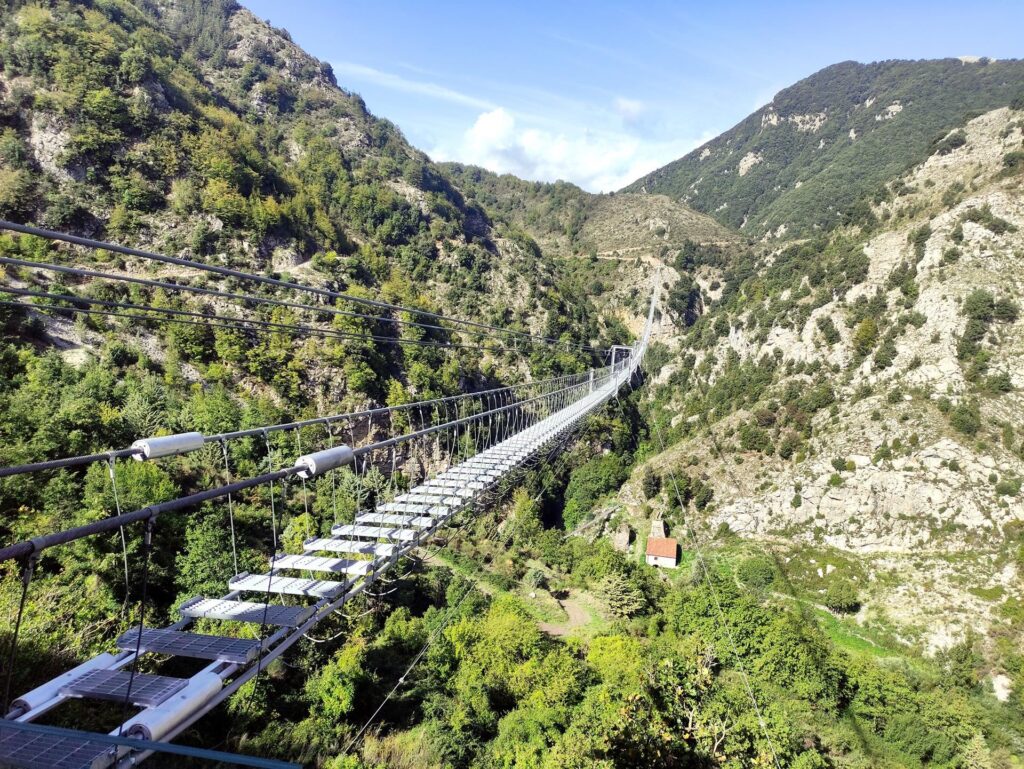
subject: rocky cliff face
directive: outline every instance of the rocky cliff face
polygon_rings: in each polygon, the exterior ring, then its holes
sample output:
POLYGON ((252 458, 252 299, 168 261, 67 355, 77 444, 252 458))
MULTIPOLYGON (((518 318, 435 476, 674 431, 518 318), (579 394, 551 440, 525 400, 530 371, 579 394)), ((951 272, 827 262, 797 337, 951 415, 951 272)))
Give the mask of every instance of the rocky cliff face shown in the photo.
MULTIPOLYGON (((865 264, 859 281, 831 294, 809 289, 815 265, 777 297, 760 298, 749 286, 768 283, 786 267, 784 248, 761 251, 740 310, 711 306, 708 316, 728 319, 711 346, 697 351, 688 370, 707 371, 688 380, 689 392, 671 394, 671 422, 706 425, 651 462, 657 470, 695 468, 715 487, 715 503, 702 513, 688 513, 707 535, 725 526, 743 536, 773 543, 788 560, 816 547, 852 555, 864 567, 865 621, 884 615, 905 636, 934 649, 948 644, 967 628, 999 621, 998 606, 1021 591, 1015 527, 1024 521, 1024 437, 1024 327, 1018 309, 1024 299, 1024 197, 1017 159, 1024 143, 1024 113, 999 108, 976 118, 957 131, 948 151, 940 151, 890 185, 891 194, 873 207, 880 224, 867 234, 855 229, 838 235, 865 264), (734 366, 768 360, 775 369, 773 383, 756 399, 722 418, 697 412, 694 393, 715 388, 734 366), (831 405, 814 413, 804 442, 784 459, 780 442, 785 436, 786 391, 808 391, 824 381, 833 393, 831 405), (774 447, 751 449, 745 430, 775 438, 774 447), (771 307, 782 307, 768 328, 754 317, 771 307), (898 585, 885 576, 899 573, 898 585)), ((655 381, 664 396, 672 392, 671 373, 687 367, 682 361, 689 342, 664 338, 677 352, 655 381)), ((635 492, 622 497, 627 508, 639 515, 635 492)))

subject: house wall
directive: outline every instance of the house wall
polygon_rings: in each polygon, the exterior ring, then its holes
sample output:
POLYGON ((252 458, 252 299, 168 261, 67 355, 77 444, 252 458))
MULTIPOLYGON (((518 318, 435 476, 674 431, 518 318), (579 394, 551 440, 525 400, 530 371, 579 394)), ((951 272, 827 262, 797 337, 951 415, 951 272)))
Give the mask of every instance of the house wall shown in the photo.
POLYGON ((646 561, 648 565, 665 568, 675 568, 677 564, 675 558, 666 558, 658 556, 648 555, 646 557, 646 561))

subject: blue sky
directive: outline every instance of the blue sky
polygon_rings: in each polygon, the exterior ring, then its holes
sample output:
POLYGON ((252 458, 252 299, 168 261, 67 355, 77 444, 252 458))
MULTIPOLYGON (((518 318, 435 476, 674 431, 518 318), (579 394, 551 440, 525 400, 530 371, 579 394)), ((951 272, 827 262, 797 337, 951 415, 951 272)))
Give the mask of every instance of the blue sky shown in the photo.
POLYGON ((735 124, 783 88, 825 66, 843 60, 913 59, 968 55, 1014 58, 1024 55, 1024 2, 975 0, 908 2, 862 0, 802 2, 645 2, 641 3, 563 2, 423 2, 351 0, 242 0, 256 15, 289 30, 297 44, 333 66, 340 85, 362 95, 371 111, 396 123, 411 142, 437 160, 456 160, 539 180, 567 179, 591 191, 611 191, 682 155, 735 124))

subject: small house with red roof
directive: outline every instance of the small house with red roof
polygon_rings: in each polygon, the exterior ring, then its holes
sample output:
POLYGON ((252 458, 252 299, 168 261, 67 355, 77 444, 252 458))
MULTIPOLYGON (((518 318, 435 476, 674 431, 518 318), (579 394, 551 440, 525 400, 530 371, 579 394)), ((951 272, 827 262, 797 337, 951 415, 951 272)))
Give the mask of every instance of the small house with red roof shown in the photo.
POLYGON ((665 537, 652 537, 647 540, 646 561, 648 565, 665 568, 676 568, 678 561, 677 555, 678 551, 677 539, 665 537))

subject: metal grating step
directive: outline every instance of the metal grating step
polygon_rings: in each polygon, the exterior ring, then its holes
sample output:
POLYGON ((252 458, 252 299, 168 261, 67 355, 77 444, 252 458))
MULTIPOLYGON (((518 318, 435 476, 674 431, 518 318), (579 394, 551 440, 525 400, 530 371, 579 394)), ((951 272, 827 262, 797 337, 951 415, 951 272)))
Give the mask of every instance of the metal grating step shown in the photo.
POLYGON ((463 501, 461 498, 449 495, 421 493, 418 489, 395 498, 395 502, 404 502, 423 503, 452 508, 456 508, 462 505, 463 501))
POLYGON ((196 596, 178 608, 182 616, 196 618, 204 618, 288 627, 297 627, 314 613, 314 607, 295 607, 222 599, 211 599, 196 596))
POLYGON ((449 508, 443 506, 439 506, 422 503, 409 503, 391 502, 378 505, 376 509, 378 512, 412 514, 422 514, 440 516, 447 515, 449 508))
POLYGON ((346 582, 331 581, 273 575, 253 575, 245 573, 235 576, 229 582, 229 589, 233 591, 246 591, 251 592, 296 595, 318 598, 331 598, 336 596, 350 584, 346 582))
POLYGON ((459 484, 453 481, 444 481, 438 482, 434 481, 430 481, 419 488, 425 491, 436 491, 441 493, 454 495, 464 499, 476 496, 476 489, 468 488, 466 483, 459 484))
POLYGON ((463 478, 439 476, 425 484, 425 487, 434 488, 445 490, 454 490, 454 493, 459 494, 466 492, 468 490, 476 491, 483 490, 487 486, 484 482, 463 478))
POLYGON ((372 570, 374 561, 368 560, 356 560, 305 555, 292 555, 278 555, 270 559, 271 568, 354 575, 363 576, 372 570))
POLYGON ((460 466, 455 466, 438 474, 435 479, 463 480, 466 478, 476 481, 487 483, 492 482, 501 475, 501 471, 467 468, 460 466))
POLYGON ((404 515, 377 513, 368 513, 357 516, 356 520, 356 524, 384 524, 400 526, 411 526, 421 528, 426 528, 431 526, 442 518, 440 517, 404 515))
POLYGON ((496 470, 499 474, 503 474, 515 464, 514 462, 502 461, 476 460, 475 459, 459 465, 459 468, 471 470, 496 470))
POLYGON ((86 736, 76 737, 25 732, 9 727, 5 728, 0 720, 0 766, 21 769, 104 769, 113 763, 116 747, 90 740, 86 736))
MULTIPOLYGON (((163 629, 143 629, 140 650, 144 652, 167 654, 175 656, 244 664, 254 659, 259 650, 259 644, 256 640, 240 639, 163 629)), ((138 637, 138 628, 127 631, 117 641, 118 648, 125 650, 135 650, 138 637)))
POLYGON ((447 477, 456 474, 470 475, 475 478, 488 479, 493 479, 502 475, 502 471, 486 468, 476 468, 468 467, 464 464, 459 464, 452 467, 442 473, 439 477, 447 477))
POLYGON ((187 679, 137 673, 133 678, 130 671, 98 669, 90 671, 59 689, 61 695, 74 697, 118 701, 123 701, 128 693, 131 704, 142 707, 152 707, 160 704, 187 685, 187 679), (129 693, 129 682, 132 686, 129 693))
POLYGON ((453 480, 457 482, 479 483, 485 488, 491 485, 500 477, 500 473, 483 472, 467 470, 452 469, 438 476, 437 479, 446 480, 453 480))
MULTIPOLYGON (((382 557, 388 557, 394 554, 397 549, 397 545, 350 540, 337 537, 321 537, 306 541, 303 546, 306 553, 319 551, 370 555, 382 557)), ((337 525, 331 530, 335 533, 346 525, 337 525)))
POLYGON ((332 533, 340 537, 353 537, 377 539, 385 539, 395 541, 411 541, 416 539, 421 532, 415 530, 391 527, 366 526, 358 525, 343 525, 333 529, 332 533))

